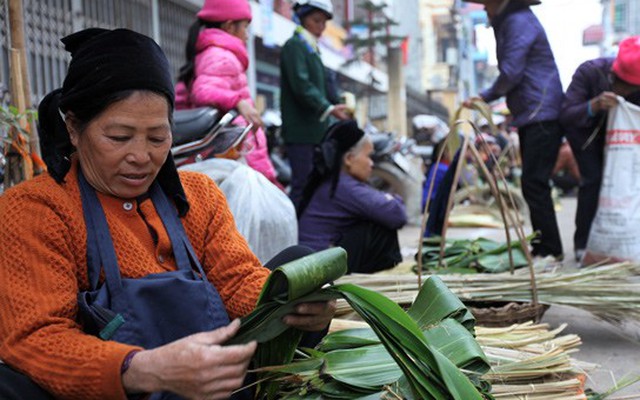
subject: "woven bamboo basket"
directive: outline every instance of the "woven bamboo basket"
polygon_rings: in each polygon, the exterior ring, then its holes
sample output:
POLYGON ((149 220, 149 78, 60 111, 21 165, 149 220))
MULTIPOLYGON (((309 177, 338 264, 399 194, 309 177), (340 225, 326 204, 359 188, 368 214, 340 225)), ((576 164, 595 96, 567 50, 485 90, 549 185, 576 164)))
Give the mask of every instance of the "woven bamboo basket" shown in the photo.
POLYGON ((530 302, 506 302, 490 301, 484 302, 463 300, 464 303, 475 317, 477 325, 487 327, 503 327, 530 321, 539 321, 549 307, 547 304, 534 304, 530 302))
MULTIPOLYGON (((465 156, 468 151, 481 170, 497 203, 503 221, 507 244, 509 244, 509 258, 512 274, 514 270, 513 258, 511 252, 511 235, 509 227, 513 227, 521 245, 522 250, 528 261, 531 283, 532 300, 528 302, 480 301, 467 301, 462 299, 474 316, 479 326, 502 327, 529 321, 539 322, 549 306, 538 303, 538 294, 532 257, 517 210, 516 202, 508 190, 506 196, 501 194, 498 183, 500 180, 506 187, 507 181, 499 168, 492 172, 488 170, 474 145, 470 143, 470 138, 466 134, 460 148, 459 160, 465 160, 465 156)), ((443 228, 441 235, 440 260, 444 259, 444 249, 449 217, 455 201, 456 184, 451 189, 447 206, 443 228)), ((463 122, 459 119, 462 108, 461 106, 452 121, 449 134, 436 162, 439 163, 450 139, 457 136, 457 125, 463 122)), ((422 240, 425 231, 431 195, 435 180, 432 180, 428 193, 422 221, 422 226, 419 242, 418 255, 422 254, 422 240)), ((492 121, 486 103, 482 102, 478 104, 474 104, 474 108, 482 114, 488 121, 492 121)), ((458 183, 464 161, 460 161, 457 165, 453 181, 458 183)), ((422 257, 418 256, 418 286, 421 287, 422 263, 422 257)), ((498 161, 489 150, 487 143, 480 136, 482 144, 497 166, 498 161)), ((470 124, 477 134, 479 131, 474 124, 470 124)), ((489 122, 493 129, 493 123, 489 122)))

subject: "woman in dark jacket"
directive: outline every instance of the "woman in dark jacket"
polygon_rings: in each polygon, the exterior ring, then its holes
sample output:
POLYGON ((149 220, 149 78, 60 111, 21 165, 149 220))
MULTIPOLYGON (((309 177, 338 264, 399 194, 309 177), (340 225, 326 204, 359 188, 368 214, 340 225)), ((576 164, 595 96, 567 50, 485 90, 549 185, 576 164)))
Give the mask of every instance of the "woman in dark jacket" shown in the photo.
MULTIPOLYGON (((500 75, 491 87, 481 92, 479 96, 486 102, 491 102, 505 96, 509 110, 513 116, 513 125, 518 128, 522 161, 522 191, 529 208, 533 229, 541 233, 539 241, 533 244, 533 255, 552 256, 560 260, 564 255, 551 195, 549 182, 561 142, 562 135, 558 120, 558 114, 563 98, 562 88, 557 67, 544 29, 528 5, 537 3, 530 0, 469 0, 484 4, 495 34, 500 75)), ((465 105, 470 107, 470 101, 466 101, 465 105)))
POLYGON ((575 221, 574 247, 577 262, 584 254, 592 221, 597 210, 600 185, 602 178, 607 111, 617 103, 617 96, 622 96, 632 103, 640 105, 640 35, 625 40, 620 45, 620 50, 617 58, 600 58, 587 61, 580 65, 574 74, 560 113, 560 120, 579 166, 581 179, 575 221))
POLYGON ((298 208, 299 222, 299 243, 315 250, 325 249, 334 245, 344 247, 348 254, 348 266, 350 272, 373 272, 392 267, 401 261, 397 232, 407 221, 404 204, 399 197, 376 190, 367 184, 372 170, 373 163, 370 157, 373 150, 372 142, 352 119, 336 123, 330 128, 324 141, 316 149, 313 170, 298 208))

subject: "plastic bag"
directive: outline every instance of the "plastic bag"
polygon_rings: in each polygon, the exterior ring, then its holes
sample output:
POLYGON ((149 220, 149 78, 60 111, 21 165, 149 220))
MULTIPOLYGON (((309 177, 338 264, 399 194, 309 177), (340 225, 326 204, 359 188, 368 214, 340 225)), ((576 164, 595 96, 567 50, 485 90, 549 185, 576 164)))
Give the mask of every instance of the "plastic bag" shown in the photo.
POLYGON ((235 220, 237 228, 247 241, 251 249, 263 264, 285 248, 297 244, 298 240, 297 219, 294 206, 286 195, 261 174, 240 162, 227 159, 215 158, 183 166, 179 169, 201 172, 212 178, 224 193, 235 220))
POLYGON ((582 264, 587 265, 606 259, 613 261, 627 260, 640 261, 640 191, 640 107, 625 101, 622 97, 618 97, 619 104, 609 111, 605 148, 605 162, 597 212, 591 227, 586 252, 582 264))
POLYGON ((180 167, 181 170, 185 170, 199 172, 203 173, 210 177, 218 186, 237 168, 243 165, 243 164, 237 161, 228 159, 218 158, 211 158, 203 161, 185 165, 180 167))
POLYGON ((220 183, 220 188, 225 194, 230 208, 234 216, 237 228, 248 242, 251 249, 263 264, 285 248, 297 244, 298 240, 298 229, 295 208, 288 197, 261 174, 248 167, 240 164, 220 183))

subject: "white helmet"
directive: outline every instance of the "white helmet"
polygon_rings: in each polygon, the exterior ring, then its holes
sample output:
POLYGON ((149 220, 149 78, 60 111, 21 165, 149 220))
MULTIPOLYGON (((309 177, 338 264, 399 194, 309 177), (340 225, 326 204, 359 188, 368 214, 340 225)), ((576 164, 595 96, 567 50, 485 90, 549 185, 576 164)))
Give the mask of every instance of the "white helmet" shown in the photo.
POLYGON ((329 0, 295 0, 293 7, 295 11, 300 7, 304 6, 308 6, 313 7, 322 11, 327 14, 330 19, 333 18, 333 3, 329 0))

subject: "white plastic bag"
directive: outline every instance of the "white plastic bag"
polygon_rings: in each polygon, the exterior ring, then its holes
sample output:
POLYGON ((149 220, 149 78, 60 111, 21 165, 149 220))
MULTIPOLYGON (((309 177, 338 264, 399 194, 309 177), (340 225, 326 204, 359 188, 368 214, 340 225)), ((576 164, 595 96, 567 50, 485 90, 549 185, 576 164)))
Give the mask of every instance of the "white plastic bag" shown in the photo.
POLYGON ((588 265, 608 258, 613 261, 626 260, 640 261, 640 107, 630 103, 619 97, 619 104, 609 111, 605 149, 605 161, 597 213, 592 224, 583 264, 588 265))
POLYGON ((220 158, 213 158, 182 166, 178 169, 204 173, 212 179, 218 186, 237 168, 243 164, 235 160, 220 158))
POLYGON ((263 264, 285 248, 297 244, 298 240, 298 229, 295 209, 289 198, 279 189, 258 172, 244 165, 239 165, 224 180, 220 185, 220 189, 225 193, 229 206, 234 216, 237 228, 248 242, 250 247, 263 264))
POLYGON ((225 195, 239 231, 246 239, 251 249, 263 264, 285 248, 297 244, 298 236, 297 219, 294 206, 288 197, 279 189, 266 179, 263 175, 238 161, 219 158, 215 158, 179 167, 182 169, 204 173, 216 182, 225 195))

